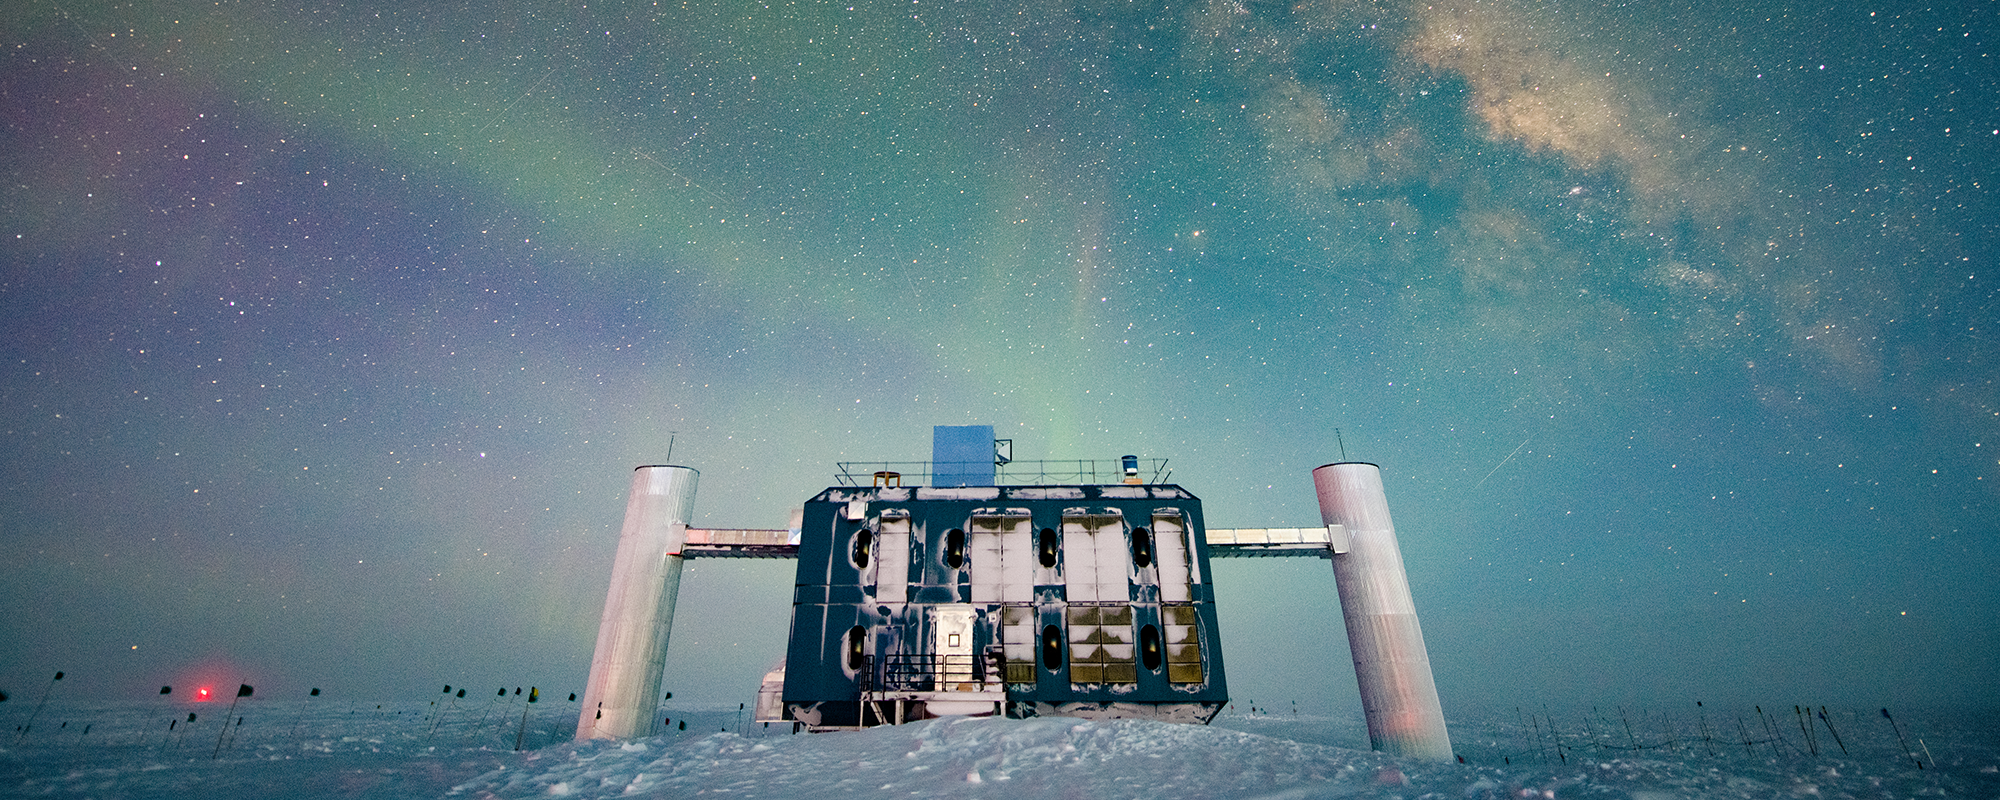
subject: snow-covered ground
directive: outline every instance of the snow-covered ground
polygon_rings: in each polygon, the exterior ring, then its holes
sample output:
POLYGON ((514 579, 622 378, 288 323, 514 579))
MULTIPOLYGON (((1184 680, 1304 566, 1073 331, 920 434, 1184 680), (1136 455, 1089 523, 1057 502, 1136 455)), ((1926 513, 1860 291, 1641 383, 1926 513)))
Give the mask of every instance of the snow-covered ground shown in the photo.
POLYGON ((673 721, 664 735, 622 743, 570 743, 577 705, 545 701, 532 708, 524 729, 520 700, 461 702, 438 718, 428 703, 245 702, 225 727, 226 702, 49 706, 22 738, 30 707, 15 700, 0 710, 0 797, 111 798, 528 797, 837 797, 841 800, 920 797, 1096 798, 1584 798, 1881 798, 1922 796, 2000 798, 2000 720, 1990 715, 1898 714, 1906 752, 1889 722, 1874 710, 1836 710, 1806 731, 1794 709, 1660 711, 1556 710, 1553 736, 1545 709, 1453 717, 1449 723, 1463 764, 1418 764, 1355 748, 1366 740, 1358 718, 1229 712, 1210 727, 1135 721, 956 719, 841 734, 791 735, 788 727, 742 722, 736 708, 667 709, 673 721))

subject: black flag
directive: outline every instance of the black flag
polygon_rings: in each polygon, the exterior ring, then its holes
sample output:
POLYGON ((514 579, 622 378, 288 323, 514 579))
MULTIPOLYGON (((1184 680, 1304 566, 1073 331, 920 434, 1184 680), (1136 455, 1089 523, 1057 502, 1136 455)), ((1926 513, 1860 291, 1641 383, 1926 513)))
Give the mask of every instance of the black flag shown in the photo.
POLYGON ((239 698, 252 696, 254 691, 253 687, 247 684, 240 684, 236 696, 239 698))

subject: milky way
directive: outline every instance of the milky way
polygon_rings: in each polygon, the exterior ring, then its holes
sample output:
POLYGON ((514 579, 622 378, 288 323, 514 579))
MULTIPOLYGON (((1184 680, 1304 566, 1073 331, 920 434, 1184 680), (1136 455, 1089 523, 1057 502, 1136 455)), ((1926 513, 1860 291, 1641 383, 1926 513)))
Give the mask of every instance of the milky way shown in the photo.
MULTIPOLYGON (((994 424, 1019 458, 1165 457, 1218 526, 1312 525, 1311 467, 1345 457, 1381 463, 1446 706, 1576 701, 1996 702, 2000 446, 1992 180, 2000 149, 1993 20, 1964 9, 1476 3, 780 3, 471 7, 36 3, 7 12, 4 99, 0 530, 11 554, 0 568, 0 687, 17 694, 63 668, 66 691, 132 695, 193 675, 387 696, 447 682, 581 687, 631 466, 672 460, 701 470, 696 524, 776 528, 846 460, 922 460, 933 424, 994 424)), ((1356 707, 1324 563, 1219 566, 1226 655, 1237 692, 1335 711, 1356 707)), ((700 563, 691 571, 668 669, 688 696, 739 700, 780 655, 790 576, 783 565, 700 563)))

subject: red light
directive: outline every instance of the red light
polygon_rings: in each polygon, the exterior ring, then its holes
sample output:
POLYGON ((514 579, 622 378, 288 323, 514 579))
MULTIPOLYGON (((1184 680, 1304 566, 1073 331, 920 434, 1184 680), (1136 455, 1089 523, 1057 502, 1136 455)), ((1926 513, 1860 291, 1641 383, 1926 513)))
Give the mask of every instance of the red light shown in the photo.
POLYGON ((211 689, 208 687, 202 687, 197 690, 195 698, 196 702, 203 702, 208 701, 211 697, 211 689))

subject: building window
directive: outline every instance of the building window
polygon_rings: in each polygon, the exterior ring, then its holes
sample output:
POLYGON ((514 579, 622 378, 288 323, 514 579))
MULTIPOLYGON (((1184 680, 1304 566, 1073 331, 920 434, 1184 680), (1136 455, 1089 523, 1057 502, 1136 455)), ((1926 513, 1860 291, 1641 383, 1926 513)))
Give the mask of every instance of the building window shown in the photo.
POLYGON ((1052 568, 1056 567, 1059 548, 1059 538, 1055 530, 1051 528, 1041 528, 1038 537, 1038 555, 1040 565, 1044 568, 1052 568))
POLYGON ((1063 658, 1063 646, 1061 630, 1056 626, 1050 625, 1043 628, 1041 638, 1041 654, 1044 667, 1052 672, 1061 669, 1063 658))
POLYGON ((1113 509, 1107 509, 1103 514, 1066 514, 1061 521, 1061 540, 1063 549, 1065 596, 1071 604, 1125 604, 1130 602, 1130 547, 1123 517, 1113 509))
POLYGON ((1193 601, 1191 586, 1200 582, 1191 567, 1192 563, 1185 523, 1178 509, 1156 508, 1152 516, 1151 539, 1160 601, 1164 603, 1187 603, 1193 601))
POLYGON ((865 569, 869 563, 873 540, 871 532, 866 529, 861 529, 854 535, 851 558, 853 563, 857 568, 865 569))
POLYGON ((1156 672, 1160 669, 1163 662, 1163 650, 1159 628, 1153 625, 1146 625, 1141 628, 1139 640, 1139 646, 1141 665, 1148 671, 1156 672))
POLYGON ((944 545, 943 562, 946 567, 955 570, 963 568, 965 561, 966 536, 963 530, 954 528, 947 532, 944 545))
MULTIPOLYGON (((1037 646, 1033 627, 1036 621, 1036 610, 1033 606, 1021 605, 1007 605, 1002 607, 1002 623, 1001 636, 1005 668, 1004 678, 1007 683, 1036 683, 1034 670, 1037 646)), ((1059 655, 1050 670, 1061 665, 1059 655)))
POLYGON ((1137 676, 1132 635, 1133 614, 1130 606, 1073 606, 1068 607, 1071 682, 1077 684, 1118 683, 1136 683, 1137 676))
POLYGON ((1171 683, 1200 683, 1204 681, 1201 652, 1199 618, 1195 607, 1190 604, 1168 604, 1161 607, 1165 641, 1167 674, 1171 683))
POLYGON ((863 668, 865 661, 865 647, 867 635, 866 628, 855 626, 848 631, 845 643, 846 659, 848 670, 858 672, 863 668))
POLYGON ((1024 513, 976 514, 970 517, 966 530, 965 569, 969 572, 971 601, 975 604, 1016 603, 1033 603, 1035 579, 1033 566, 1036 560, 1032 518, 1024 513))
POLYGON ((1133 529, 1131 537, 1132 560, 1135 566, 1142 569, 1151 566, 1153 559, 1153 546, 1151 536, 1147 529, 1142 526, 1133 529))

